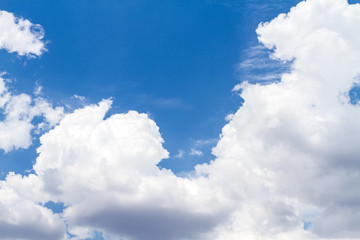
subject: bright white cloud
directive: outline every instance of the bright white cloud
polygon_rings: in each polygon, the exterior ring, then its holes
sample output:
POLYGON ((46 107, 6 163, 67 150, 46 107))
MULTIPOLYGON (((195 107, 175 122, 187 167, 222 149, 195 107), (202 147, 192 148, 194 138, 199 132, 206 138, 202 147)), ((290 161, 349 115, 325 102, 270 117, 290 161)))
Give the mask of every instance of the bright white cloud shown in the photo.
POLYGON ((0 238, 6 240, 16 239, 27 240, 46 240, 50 239, 55 240, 65 240, 66 236, 65 225, 58 214, 53 214, 51 210, 43 207, 38 203, 46 197, 40 190, 42 184, 35 175, 30 175, 27 177, 22 177, 10 172, 5 181, 0 181, 0 238))
MULTIPOLYGON (((42 182, 34 174, 27 177, 22 177, 13 173, 9 173, 5 181, 0 181, 0 238, 6 240, 19 239, 23 240, 27 239, 31 240, 48 239, 60 240, 65 239, 66 235, 65 226, 59 215, 55 215, 48 209, 41 206, 40 202, 45 199, 45 195, 40 192, 42 182)), ((32 122, 35 117, 43 117, 45 120, 35 125, 39 128, 48 126, 52 126, 59 121, 63 112, 62 108, 53 109, 49 103, 38 97, 34 99, 30 96, 26 94, 14 94, 6 87, 6 81, 1 73, 0 78, 0 149, 7 151, 19 148, 27 148, 31 143, 31 130, 36 127, 32 122)), ((17 18, 12 14, 4 11, 0 11, 0 47, 10 52, 16 52, 20 55, 35 56, 39 56, 45 49, 42 41, 43 35, 41 26, 32 24, 27 20, 17 18)))
POLYGON ((242 237, 248 239, 308 239, 359 238, 360 232, 359 180, 359 163, 360 126, 357 122, 360 117, 360 106, 350 104, 348 92, 357 81, 357 77, 360 72, 360 36, 356 29, 360 22, 360 5, 350 5, 344 0, 309 0, 301 3, 287 14, 282 14, 271 22, 260 25, 257 31, 260 41, 268 47, 274 49, 274 57, 288 61, 293 60, 291 72, 282 76, 281 83, 266 85, 243 85, 241 95, 245 102, 235 115, 231 115, 231 121, 223 128, 222 137, 214 151, 217 159, 208 166, 199 166, 197 171, 204 172, 223 186, 228 193, 237 196, 245 206, 233 215, 233 220, 218 229, 219 239, 237 239, 242 237), (305 221, 312 221, 312 227, 304 232, 303 227, 305 221))
POLYGON ((33 130, 46 130, 50 127, 52 127, 60 120, 64 113, 62 107, 53 108, 46 100, 40 97, 33 98, 29 95, 25 94, 15 94, 10 91, 9 90, 6 85, 6 80, 0 76, 0 111, 1 117, 0 126, 0 148, 6 152, 20 148, 28 148, 32 142, 32 136, 31 134, 33 130), (33 121, 35 117, 41 117, 43 120, 36 122, 33 121))
MULTIPOLYGON (((63 112, 63 108, 54 108, 45 100, 40 97, 33 98, 29 95, 25 94, 15 94, 10 91, 6 85, 6 80, 3 78, 4 74, 1 74, 0 79, 0 148, 6 152, 20 148, 26 148, 30 146, 32 141, 31 133, 36 127, 38 131, 53 126, 62 118, 63 112), (33 121, 36 117, 45 119, 36 123, 33 121)), ((19 55, 36 56, 40 56, 45 49, 43 38, 43 31, 41 25, 35 25, 25 19, 15 17, 13 14, 5 11, 0 11, 0 49, 4 49, 10 52, 15 52, 19 55)), ((41 88, 38 87, 34 95, 39 95, 41 88)))
POLYGON ((9 52, 15 52, 20 55, 35 56, 39 56, 46 50, 43 40, 44 35, 42 27, 40 25, 32 23, 28 20, 16 17, 11 13, 4 11, 0 11, 0 48, 5 49, 9 52))
POLYGON ((69 226, 70 233, 82 238, 90 237, 94 230, 104 231, 117 237, 122 236, 126 239, 160 239, 197 238, 198 234, 216 225, 217 221, 222 215, 223 211, 228 206, 222 206, 223 202, 221 193, 214 194, 218 189, 203 188, 200 180, 193 181, 177 177, 169 170, 160 170, 156 165, 164 158, 168 158, 168 152, 162 148, 162 141, 157 125, 145 115, 132 111, 125 114, 116 114, 103 119, 110 106, 111 101, 105 100, 96 105, 91 105, 67 115, 61 120, 60 124, 40 138, 41 146, 38 150, 39 156, 34 167, 36 173, 44 184, 44 191, 52 196, 52 201, 62 201, 68 206, 63 215, 69 226))

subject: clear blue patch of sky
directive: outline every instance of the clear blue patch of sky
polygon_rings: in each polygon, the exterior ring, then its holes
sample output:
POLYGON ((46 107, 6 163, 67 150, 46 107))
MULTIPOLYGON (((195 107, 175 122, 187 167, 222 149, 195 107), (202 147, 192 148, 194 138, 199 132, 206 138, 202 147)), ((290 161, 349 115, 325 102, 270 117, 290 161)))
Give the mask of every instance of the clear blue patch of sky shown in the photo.
POLYGON ((360 85, 357 85, 353 86, 350 90, 348 94, 349 94, 349 97, 350 103, 354 105, 359 104, 360 98, 360 85))
POLYGON ((360 1, 358 0, 348 0, 348 3, 351 4, 358 4, 360 1))
POLYGON ((45 207, 51 210, 52 210, 53 213, 62 213, 65 209, 64 203, 61 202, 57 202, 49 201, 45 203, 44 206, 45 207))
MULTIPOLYGON (((207 162, 212 158, 211 149, 217 142, 195 146, 196 140, 217 139, 225 122, 225 116, 236 111, 241 104, 241 98, 230 91, 239 82, 245 80, 245 74, 238 71, 238 64, 248 58, 246 50, 258 45, 255 30, 260 22, 268 21, 282 12, 286 12, 299 1, 293 0, 266 1, 262 0, 245 1, 219 0, 187 1, 148 0, 102 1, 72 0, 54 1, 32 0, 2 0, 1 9, 12 12, 44 27, 48 51, 37 59, 28 59, 0 51, 0 71, 7 71, 14 80, 11 86, 19 92, 32 93, 36 82, 43 86, 43 96, 57 105, 72 102, 71 97, 75 94, 86 97, 88 103, 95 103, 104 98, 112 97, 115 101, 109 114, 134 110, 147 113, 155 120, 165 141, 164 147, 171 153, 171 158, 161 162, 160 167, 171 168, 175 173, 190 170, 198 163, 207 162), (203 151, 203 156, 188 155, 191 148, 203 151), (183 158, 175 158, 179 150, 185 150, 183 158)), ((21 150, 5 154, 0 153, 0 171, 6 173, 10 170, 21 174, 31 166, 36 157, 35 149, 40 143, 36 140, 29 150, 21 150)), ((263 70, 262 74, 266 74, 267 69, 263 70)))
POLYGON ((310 221, 304 221, 303 224, 303 228, 304 230, 308 230, 308 231, 312 229, 313 225, 314 224, 310 221))

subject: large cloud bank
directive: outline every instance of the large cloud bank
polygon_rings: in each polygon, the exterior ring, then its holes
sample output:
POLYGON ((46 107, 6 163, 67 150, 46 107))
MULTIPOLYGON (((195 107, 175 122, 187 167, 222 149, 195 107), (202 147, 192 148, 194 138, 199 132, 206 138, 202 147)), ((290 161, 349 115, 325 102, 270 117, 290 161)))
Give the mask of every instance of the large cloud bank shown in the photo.
POLYGON ((360 107, 350 103, 348 91, 357 84, 360 71, 360 35, 356 30, 360 22, 360 5, 350 5, 344 0, 309 0, 299 4, 288 13, 280 15, 269 23, 261 24, 257 30, 259 41, 269 48, 274 49, 274 57, 284 61, 292 61, 291 73, 282 75, 281 82, 264 85, 243 84, 241 96, 245 99, 244 105, 230 117, 213 152, 216 157, 211 163, 197 166, 187 178, 176 177, 171 171, 155 166, 169 154, 162 146, 163 140, 155 123, 145 115, 132 111, 105 117, 111 104, 110 100, 104 100, 97 105, 91 105, 66 115, 54 129, 40 137, 41 145, 38 150, 39 155, 34 166, 35 173, 25 177, 11 173, 0 184, 0 239, 9 239, 81 239, 90 238, 95 231, 101 231, 106 239, 138 240, 143 239, 186 239, 253 240, 360 239, 360 148, 360 107), (42 205, 48 201, 63 202, 66 207, 63 213, 56 215, 42 205))

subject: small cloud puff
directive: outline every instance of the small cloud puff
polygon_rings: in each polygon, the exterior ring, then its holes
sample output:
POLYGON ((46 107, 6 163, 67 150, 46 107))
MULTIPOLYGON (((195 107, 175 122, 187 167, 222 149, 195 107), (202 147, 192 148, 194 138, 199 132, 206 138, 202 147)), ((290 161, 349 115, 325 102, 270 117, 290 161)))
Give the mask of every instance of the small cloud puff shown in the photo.
POLYGON ((191 148, 189 154, 191 156, 202 156, 203 154, 203 152, 199 150, 197 150, 193 148, 191 148))
POLYGON ((9 52, 15 52, 22 57, 24 55, 32 57, 39 56, 46 50, 44 40, 43 42, 44 33, 43 29, 40 25, 32 23, 28 20, 16 17, 11 13, 4 11, 0 11, 0 32, 2 33, 0 39, 0 48, 5 49, 9 52))

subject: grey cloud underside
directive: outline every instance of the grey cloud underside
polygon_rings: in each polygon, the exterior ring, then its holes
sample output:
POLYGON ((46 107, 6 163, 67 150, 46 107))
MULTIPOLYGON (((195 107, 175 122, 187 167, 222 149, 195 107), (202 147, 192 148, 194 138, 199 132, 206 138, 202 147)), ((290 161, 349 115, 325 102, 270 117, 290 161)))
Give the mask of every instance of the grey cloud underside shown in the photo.
POLYGON ((32 239, 43 240, 58 239, 62 239, 64 234, 63 232, 59 231, 54 231, 54 229, 46 229, 42 228, 40 229, 36 226, 37 222, 30 222, 27 224, 22 225, 21 227, 16 225, 10 225, 6 222, 0 221, 0 225, 1 239, 6 240, 14 239, 21 240, 32 239))
POLYGON ((106 209, 91 216, 82 216, 72 221, 71 224, 87 227, 90 226, 97 229, 120 236, 124 236, 130 239, 136 240, 140 240, 144 239, 153 240, 184 239, 199 239, 199 234, 206 232, 216 226, 220 220, 226 220, 225 216, 208 214, 197 214, 185 209, 172 209, 160 208, 152 206, 109 206, 106 209))

